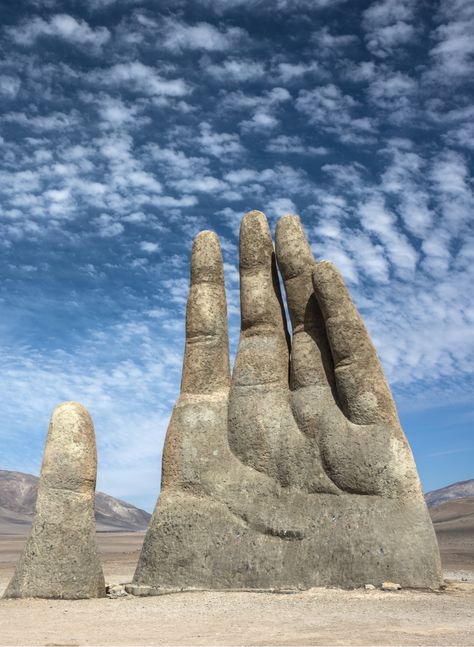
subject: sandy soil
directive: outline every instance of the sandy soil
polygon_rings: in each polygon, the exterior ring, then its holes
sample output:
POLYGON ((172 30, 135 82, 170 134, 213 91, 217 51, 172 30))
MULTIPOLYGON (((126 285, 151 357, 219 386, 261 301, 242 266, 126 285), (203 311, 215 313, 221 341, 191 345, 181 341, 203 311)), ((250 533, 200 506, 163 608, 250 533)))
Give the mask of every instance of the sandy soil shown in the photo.
MULTIPOLYGON (((440 593, 415 591, 384 592, 380 591, 319 589, 293 594, 241 593, 187 593, 148 598, 135 598, 131 596, 115 599, 75 601, 21 600, 0 600, 0 644, 7 645, 216 645, 474 645, 474 584, 462 583, 440 593)), ((144 534, 100 533, 99 540, 107 583, 130 582, 144 534)), ((474 566, 471 552, 464 546, 442 547, 448 576, 457 579, 464 577, 474 583, 474 566)), ((14 564, 25 537, 0 537, 0 593, 13 573, 14 564)))

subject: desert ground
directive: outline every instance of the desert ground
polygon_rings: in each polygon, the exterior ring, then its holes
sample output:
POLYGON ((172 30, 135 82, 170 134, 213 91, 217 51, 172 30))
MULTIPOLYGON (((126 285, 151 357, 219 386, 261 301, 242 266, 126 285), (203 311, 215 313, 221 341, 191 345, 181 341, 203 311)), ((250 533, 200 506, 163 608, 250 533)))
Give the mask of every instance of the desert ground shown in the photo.
MULTIPOLYGON (((0 645, 13 645, 302 645, 474 645, 474 559, 472 534, 464 536, 448 525, 440 537, 441 547, 446 576, 459 582, 441 592, 419 591, 342 590, 322 588, 291 594, 247 593, 184 593, 148 598, 123 597, 115 599, 72 601, 28 600, 0 600, 0 645)), ((97 533, 108 584, 130 582, 137 560, 144 533, 97 533)), ((0 538, 0 593, 5 589, 26 536, 5 535, 0 538)))

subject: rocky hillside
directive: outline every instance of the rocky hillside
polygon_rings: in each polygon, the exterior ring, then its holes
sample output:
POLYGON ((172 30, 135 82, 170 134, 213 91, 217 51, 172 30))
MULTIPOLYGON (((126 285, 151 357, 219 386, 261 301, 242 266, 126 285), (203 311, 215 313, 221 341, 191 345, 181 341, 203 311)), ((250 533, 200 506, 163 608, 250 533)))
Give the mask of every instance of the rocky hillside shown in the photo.
MULTIPOLYGON (((21 534, 28 531, 33 515, 39 479, 32 475, 19 472, 0 470, 0 533, 21 534)), ((97 530, 102 531, 140 531, 146 529, 151 515, 144 511, 132 505, 103 493, 97 491, 96 498, 96 512, 97 530)))
POLYGON ((457 482, 440 489, 429 492, 424 496, 430 509, 434 508, 446 502, 464 498, 467 497, 474 497, 474 479, 465 481, 457 482))

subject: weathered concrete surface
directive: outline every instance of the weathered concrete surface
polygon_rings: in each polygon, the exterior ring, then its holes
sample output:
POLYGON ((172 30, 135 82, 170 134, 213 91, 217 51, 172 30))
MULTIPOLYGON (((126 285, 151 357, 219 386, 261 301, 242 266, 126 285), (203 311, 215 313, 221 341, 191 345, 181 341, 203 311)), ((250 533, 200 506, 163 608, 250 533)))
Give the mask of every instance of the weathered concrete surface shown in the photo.
POLYGON ((91 418, 85 408, 74 402, 65 402, 55 409, 51 419, 44 453, 35 512, 31 531, 24 550, 19 560, 13 577, 4 594, 6 598, 30 597, 75 599, 105 596, 105 582, 96 547, 94 507, 97 461, 94 429, 91 418))
POLYGON ((374 347, 337 270, 328 262, 315 263, 297 216, 283 216, 276 228, 276 255, 285 286, 293 336, 289 342, 270 231, 263 213, 250 211, 242 221, 240 247, 241 299, 241 336, 233 373, 230 381, 225 298, 222 261, 216 235, 205 231, 196 239, 193 249, 182 391, 172 415, 164 449, 162 491, 149 526, 131 590, 144 595, 182 589, 303 589, 323 585, 350 587, 393 581, 404 587, 438 587, 441 581, 439 553, 432 524, 424 501, 411 451, 399 423, 395 406, 374 347))

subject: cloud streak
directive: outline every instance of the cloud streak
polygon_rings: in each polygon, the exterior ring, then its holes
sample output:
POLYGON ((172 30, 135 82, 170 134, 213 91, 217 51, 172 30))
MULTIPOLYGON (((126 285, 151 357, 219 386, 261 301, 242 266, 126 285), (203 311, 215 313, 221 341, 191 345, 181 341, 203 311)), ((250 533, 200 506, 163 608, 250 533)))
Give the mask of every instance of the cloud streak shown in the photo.
POLYGON ((57 38, 80 47, 89 52, 99 53, 111 37, 110 30, 103 26, 93 28, 83 19, 77 19, 67 14, 55 14, 47 20, 37 17, 24 21, 20 25, 8 28, 7 33, 16 44, 26 47, 34 46, 36 40, 44 37, 57 38))

